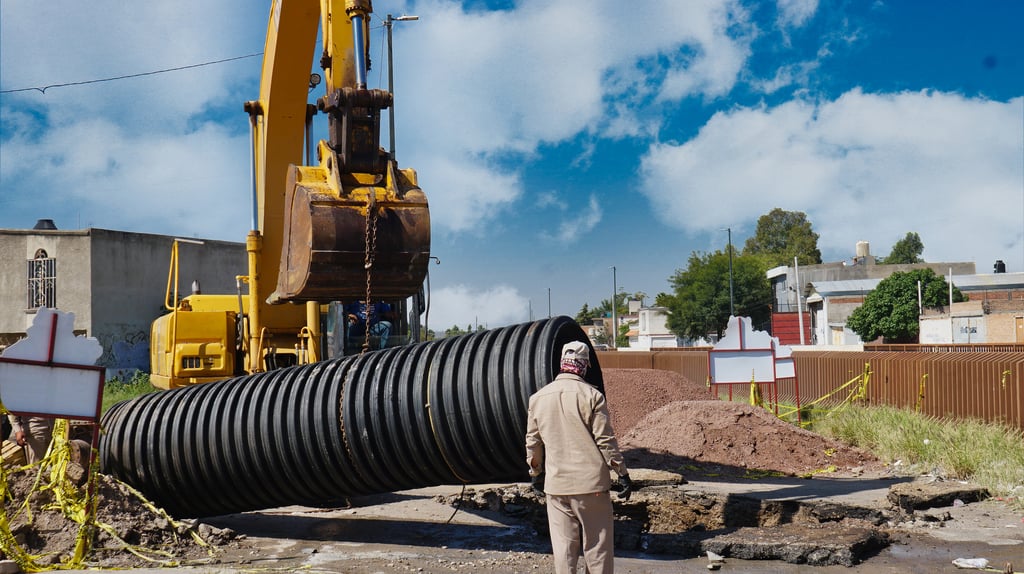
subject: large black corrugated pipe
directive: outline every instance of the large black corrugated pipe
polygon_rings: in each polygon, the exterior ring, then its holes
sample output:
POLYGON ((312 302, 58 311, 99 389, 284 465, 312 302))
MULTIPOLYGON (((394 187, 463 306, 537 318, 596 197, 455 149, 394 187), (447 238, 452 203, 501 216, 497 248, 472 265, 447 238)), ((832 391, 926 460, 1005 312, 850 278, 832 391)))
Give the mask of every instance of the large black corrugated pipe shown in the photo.
MULTIPOLYGON (((207 516, 297 504, 322 506, 350 496, 447 484, 526 481, 524 442, 528 397, 557 374, 561 347, 569 341, 588 341, 580 326, 565 316, 510 327, 146 395, 115 405, 102 417, 101 470, 132 485, 175 516, 207 516)), ((603 391, 603 380, 594 352, 587 379, 603 391)))

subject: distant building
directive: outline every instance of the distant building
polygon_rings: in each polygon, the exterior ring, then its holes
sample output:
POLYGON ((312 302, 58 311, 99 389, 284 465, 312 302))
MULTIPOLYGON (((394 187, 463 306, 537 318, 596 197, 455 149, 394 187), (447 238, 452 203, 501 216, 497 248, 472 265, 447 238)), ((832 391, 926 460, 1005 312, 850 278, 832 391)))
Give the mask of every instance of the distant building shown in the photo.
MULTIPOLYGON (((846 327, 846 320, 853 311, 863 303, 864 297, 880 283, 881 278, 845 281, 815 282, 808 301, 813 317, 818 319, 815 324, 816 344, 848 345, 861 343, 858 336, 846 327)), ((1024 316, 1024 273, 1011 273, 968 275, 953 274, 953 283, 968 299, 971 305, 954 303, 954 322, 960 321, 955 317, 999 315, 991 317, 992 325, 1006 320, 1013 324, 1016 316, 1024 316)), ((957 335, 950 341, 948 308, 939 311, 924 309, 922 317, 921 343, 1024 342, 1024 339, 1017 339, 1017 328, 1000 325, 988 336, 957 335), (932 324, 936 317, 946 321, 947 327, 937 327, 932 324)), ((977 332, 978 326, 977 321, 972 327, 977 332)), ((966 330, 972 328, 965 323, 966 330)))
MULTIPOLYGON (((51 220, 41 220, 34 229, 0 229, 0 348, 23 338, 39 307, 49 307, 75 313, 74 333, 97 338, 104 350, 98 364, 107 367, 108 376, 138 369, 149 371, 149 329, 153 320, 165 312, 164 303, 173 237, 98 229, 58 230, 51 220)), ((180 295, 188 295, 194 279, 207 292, 232 293, 236 291, 236 275, 247 273, 245 245, 241 243, 207 240, 201 245, 181 244, 179 257, 180 295)))
POLYGON ((857 335, 846 327, 846 321, 850 314, 863 303, 865 296, 883 279, 894 273, 920 269, 932 269, 937 275, 948 276, 951 270, 956 286, 964 291, 959 277, 975 275, 975 264, 970 262, 902 264, 896 265, 877 265, 866 241, 857 244, 854 258, 849 261, 794 267, 781 266, 770 270, 766 273, 771 284, 773 300, 772 315, 772 333, 784 345, 849 345, 862 343, 857 335), (798 325, 802 319, 804 329, 802 341, 798 325))
POLYGON ((590 324, 580 325, 588 337, 593 347, 597 350, 607 350, 611 348, 607 334, 611 332, 610 324, 612 318, 594 318, 590 324))
POLYGON ((919 342, 923 344, 1008 343, 1024 343, 1024 273, 995 273, 954 279, 954 283, 970 300, 953 304, 949 309, 935 310, 926 309, 920 319, 920 331, 919 342))
MULTIPOLYGON (((629 300, 627 313, 617 317, 620 329, 624 326, 628 327, 627 334, 628 344, 617 348, 624 351, 637 350, 645 351, 657 348, 676 347, 681 346, 678 338, 667 327, 668 309, 663 307, 643 307, 641 301, 629 300)), ((593 323, 581 326, 595 348, 599 350, 613 349, 609 335, 613 331, 610 317, 593 318, 593 323)))
POLYGON ((681 346, 681 342, 677 336, 669 330, 667 323, 668 317, 668 309, 663 307, 646 307, 638 309, 637 313, 638 321, 635 329, 631 329, 629 333, 629 350, 639 350, 648 351, 653 349, 677 347, 681 346))

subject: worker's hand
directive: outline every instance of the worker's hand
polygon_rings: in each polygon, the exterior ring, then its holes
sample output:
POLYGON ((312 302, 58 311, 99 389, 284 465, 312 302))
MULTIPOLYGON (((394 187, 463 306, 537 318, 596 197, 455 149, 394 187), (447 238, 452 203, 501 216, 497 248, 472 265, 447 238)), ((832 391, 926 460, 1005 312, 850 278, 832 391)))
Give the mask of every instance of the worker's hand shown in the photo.
POLYGON ((628 473, 619 477, 618 482, 620 489, 616 497, 624 501, 628 501, 634 489, 634 486, 628 473))
POLYGON ((531 484, 532 488, 537 496, 545 496, 544 487, 545 477, 543 472, 531 478, 531 484))
POLYGON ((23 430, 15 432, 15 442, 20 446, 25 446, 26 443, 25 438, 25 434, 23 430))

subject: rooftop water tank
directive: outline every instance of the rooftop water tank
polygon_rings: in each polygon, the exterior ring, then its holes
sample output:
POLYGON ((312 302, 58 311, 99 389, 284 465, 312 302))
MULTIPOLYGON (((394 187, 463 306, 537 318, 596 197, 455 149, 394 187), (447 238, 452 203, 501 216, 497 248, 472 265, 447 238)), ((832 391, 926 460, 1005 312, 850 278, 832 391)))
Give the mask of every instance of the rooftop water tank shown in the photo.
POLYGON ((856 257, 861 258, 866 257, 870 255, 869 245, 869 241, 858 241, 856 244, 856 257))

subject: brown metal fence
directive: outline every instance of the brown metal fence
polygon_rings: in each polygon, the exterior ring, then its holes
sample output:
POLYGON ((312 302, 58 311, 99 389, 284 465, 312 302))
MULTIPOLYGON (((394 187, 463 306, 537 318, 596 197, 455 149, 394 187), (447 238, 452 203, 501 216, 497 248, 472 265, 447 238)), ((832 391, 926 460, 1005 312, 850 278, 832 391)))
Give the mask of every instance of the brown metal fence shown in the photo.
MULTIPOLYGON (((971 418, 1003 423, 1024 429, 1024 352, 973 352, 867 351, 861 352, 797 351, 793 354, 798 378, 801 405, 831 394, 822 404, 835 406, 848 397, 856 385, 841 389, 844 384, 863 374, 866 368, 871 372, 866 396, 870 404, 885 404, 905 408, 919 408, 925 414, 942 417, 971 418)), ((648 368, 675 371, 694 382, 706 382, 708 377, 707 348, 683 352, 662 350, 647 352, 598 352, 598 358, 603 368, 648 368)), ((795 380, 779 380, 778 395, 781 401, 795 403, 796 395, 795 380)), ((745 387, 733 389, 734 394, 748 392, 745 387)), ((726 389, 718 389, 722 395, 726 389)))
POLYGON ((964 344, 959 343, 955 344, 864 344, 864 351, 936 352, 1011 352, 1024 353, 1024 344, 1016 343, 970 343, 964 344))

